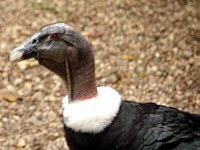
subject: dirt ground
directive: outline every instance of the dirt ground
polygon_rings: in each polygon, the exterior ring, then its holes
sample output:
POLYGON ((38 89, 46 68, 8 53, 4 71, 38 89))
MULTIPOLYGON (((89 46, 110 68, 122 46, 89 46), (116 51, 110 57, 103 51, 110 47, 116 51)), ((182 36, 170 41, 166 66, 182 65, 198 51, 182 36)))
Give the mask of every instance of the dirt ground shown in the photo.
POLYGON ((172 106, 185 111, 189 111, 195 113, 200 113, 200 13, 199 9, 200 3, 196 0, 165 0, 85 0, 66 0, 53 2, 49 0, 5 0, 7 1, 0 1, 0 94, 0 150, 49 150, 68 149, 63 137, 62 108, 62 98, 66 95, 66 90, 61 81, 58 77, 39 65, 35 60, 25 61, 11 66, 9 60, 9 52, 26 39, 41 26, 51 23, 58 22, 65 22, 81 32, 91 43, 93 47, 95 56, 97 82, 99 86, 110 86, 118 90, 124 99, 142 102, 153 102, 164 105, 172 106))

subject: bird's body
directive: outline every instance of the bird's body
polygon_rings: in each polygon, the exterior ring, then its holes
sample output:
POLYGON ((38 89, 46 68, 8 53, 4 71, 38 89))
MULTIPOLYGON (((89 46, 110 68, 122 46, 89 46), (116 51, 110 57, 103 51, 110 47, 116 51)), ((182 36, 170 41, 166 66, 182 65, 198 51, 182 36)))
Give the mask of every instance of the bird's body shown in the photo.
POLYGON ((68 96, 64 100, 63 107, 64 129, 66 140, 71 150, 168 150, 200 150, 200 115, 191 114, 186 112, 180 111, 174 108, 162 106, 151 103, 144 104, 133 102, 123 101, 118 93, 113 89, 106 87, 97 88, 95 78, 95 69, 92 49, 89 44, 80 34, 71 27, 63 23, 59 23, 48 25, 40 29, 29 39, 23 44, 12 52, 10 58, 12 62, 20 61, 25 59, 34 58, 43 66, 54 72, 62 78, 68 90, 68 96))
POLYGON ((112 122, 104 131, 97 134, 76 132, 66 126, 64 128, 67 141, 72 150, 137 150, 196 150, 200 150, 200 126, 199 124, 200 118, 199 114, 198 116, 183 112, 176 109, 157 105, 153 103, 149 103, 143 104, 134 102, 122 101, 118 114, 112 122))

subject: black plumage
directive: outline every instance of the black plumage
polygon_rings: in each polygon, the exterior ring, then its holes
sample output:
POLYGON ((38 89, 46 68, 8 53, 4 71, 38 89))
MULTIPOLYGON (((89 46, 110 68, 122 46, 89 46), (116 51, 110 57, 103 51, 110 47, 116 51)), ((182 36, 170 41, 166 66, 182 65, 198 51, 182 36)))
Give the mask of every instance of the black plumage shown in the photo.
POLYGON ((96 135, 95 134, 81 133, 77 133, 70 129, 65 126, 65 136, 72 150, 137 150, 200 150, 200 115, 191 114, 186 112, 180 111, 174 108, 172 108, 154 104, 155 103, 144 103, 144 104, 133 102, 126 101, 122 101, 117 117, 113 121, 103 132, 96 135))
MULTIPOLYGON (((44 66, 58 75, 63 79, 64 83, 68 89, 68 97, 67 106, 75 103, 79 103, 72 108, 78 112, 75 114, 71 113, 72 107, 66 107, 66 114, 64 110, 64 130, 66 140, 71 150, 169 150, 200 150, 200 115, 184 112, 171 107, 167 107, 150 103, 143 104, 134 102, 122 101, 116 101, 118 95, 114 91, 114 100, 112 105, 112 95, 105 100, 110 100, 109 105, 113 110, 112 112, 102 104, 98 102, 99 92, 96 86, 95 77, 95 69, 92 49, 87 41, 82 37, 80 33, 76 31, 68 25, 61 23, 54 24, 48 25, 40 29, 29 39, 23 44, 11 53, 10 60, 13 62, 19 61, 31 58, 35 58, 42 66, 44 66), (91 100, 92 104, 91 106, 95 107, 90 113, 90 108, 85 107, 85 104, 90 103, 91 100), (82 111, 84 116, 80 113, 81 108, 78 106, 83 102, 85 109, 82 111), (105 119, 102 122, 98 119, 105 119), (85 117, 86 121, 81 119, 85 117), (103 115, 108 114, 108 117, 103 115), (99 110, 99 104, 101 105, 99 110)), ((107 93, 107 88, 104 89, 107 93)))

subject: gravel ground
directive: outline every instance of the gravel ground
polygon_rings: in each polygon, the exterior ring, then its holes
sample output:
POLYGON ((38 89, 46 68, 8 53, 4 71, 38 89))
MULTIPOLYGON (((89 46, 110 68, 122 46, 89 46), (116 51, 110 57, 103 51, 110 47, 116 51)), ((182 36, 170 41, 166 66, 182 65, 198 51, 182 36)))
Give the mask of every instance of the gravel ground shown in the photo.
POLYGON ((62 97, 66 95, 66 90, 62 84, 61 80, 33 60, 22 62, 12 66, 9 61, 9 52, 39 28, 44 25, 55 22, 65 22, 77 29, 90 41, 94 49, 97 81, 99 86, 110 86, 117 89, 121 94, 124 99, 142 102, 152 102, 175 107, 179 109, 196 113, 200 113, 200 27, 199 4, 198 0, 164 0, 97 0, 79 0, 81 1, 69 0, 58 1, 26 0, 17 1, 12 0, 0 1, 0 77, 1 81, 0 88, 0 150, 50 150, 67 149, 63 136, 63 131, 61 103, 62 97))

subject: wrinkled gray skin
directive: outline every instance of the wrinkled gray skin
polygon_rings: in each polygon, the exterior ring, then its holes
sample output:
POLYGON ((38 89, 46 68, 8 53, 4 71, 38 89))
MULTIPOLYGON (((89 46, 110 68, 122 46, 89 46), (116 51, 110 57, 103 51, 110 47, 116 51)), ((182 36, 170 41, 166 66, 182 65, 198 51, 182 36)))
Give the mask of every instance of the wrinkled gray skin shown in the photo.
POLYGON ((94 61, 93 57, 92 50, 88 42, 81 36, 79 32, 76 31, 71 27, 63 23, 55 23, 57 24, 52 24, 45 26, 40 29, 30 38, 19 47, 14 49, 10 56, 10 60, 13 62, 21 61, 26 59, 33 58, 37 59, 40 64, 45 67, 57 74, 63 79, 68 89, 68 96, 70 101, 76 100, 80 100, 93 97, 97 95, 97 90, 95 80, 95 70, 94 61), (51 36, 56 33, 61 39, 54 41, 51 36))

